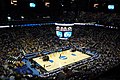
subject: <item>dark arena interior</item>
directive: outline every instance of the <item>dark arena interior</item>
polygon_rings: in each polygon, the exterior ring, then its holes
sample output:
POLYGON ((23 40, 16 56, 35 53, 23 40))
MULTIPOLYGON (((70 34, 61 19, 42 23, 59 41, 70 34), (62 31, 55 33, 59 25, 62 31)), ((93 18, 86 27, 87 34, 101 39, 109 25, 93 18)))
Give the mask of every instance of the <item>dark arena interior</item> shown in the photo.
POLYGON ((0 0, 0 80, 120 80, 120 0, 0 0))

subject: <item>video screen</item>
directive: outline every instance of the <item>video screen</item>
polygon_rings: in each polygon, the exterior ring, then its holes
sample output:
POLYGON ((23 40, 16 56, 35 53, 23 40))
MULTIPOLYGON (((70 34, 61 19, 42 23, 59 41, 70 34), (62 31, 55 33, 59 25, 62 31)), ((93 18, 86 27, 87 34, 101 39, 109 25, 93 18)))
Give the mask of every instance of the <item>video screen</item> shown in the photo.
POLYGON ((61 39, 62 38, 63 39, 67 39, 71 37, 72 35, 72 27, 66 26, 68 27, 64 26, 57 26, 56 29, 56 35, 61 39))
POLYGON ((56 35, 60 38, 64 37, 63 36, 63 33, 60 31, 56 31, 56 35))
POLYGON ((108 9, 110 10, 114 10, 114 5, 108 5, 108 9))
POLYGON ((64 32, 64 37, 67 38, 71 37, 72 36, 72 32, 64 32))
POLYGON ((34 3, 30 3, 29 6, 32 7, 36 7, 36 4, 34 3))

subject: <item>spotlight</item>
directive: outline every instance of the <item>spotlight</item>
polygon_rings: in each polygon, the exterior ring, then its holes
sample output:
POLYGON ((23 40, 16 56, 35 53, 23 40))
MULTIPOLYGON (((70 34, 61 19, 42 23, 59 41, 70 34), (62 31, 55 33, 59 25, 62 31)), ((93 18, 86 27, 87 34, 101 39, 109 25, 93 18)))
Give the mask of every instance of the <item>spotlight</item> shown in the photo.
POLYGON ((9 20, 11 20, 11 17, 9 16, 6 18, 9 20))
POLYGON ((98 8, 99 4, 97 3, 95 4, 94 5, 93 7, 95 8, 98 8))
POLYGON ((47 7, 50 7, 50 2, 45 2, 45 6, 47 7))
POLYGON ((24 19, 24 16, 21 16, 21 19, 24 19))

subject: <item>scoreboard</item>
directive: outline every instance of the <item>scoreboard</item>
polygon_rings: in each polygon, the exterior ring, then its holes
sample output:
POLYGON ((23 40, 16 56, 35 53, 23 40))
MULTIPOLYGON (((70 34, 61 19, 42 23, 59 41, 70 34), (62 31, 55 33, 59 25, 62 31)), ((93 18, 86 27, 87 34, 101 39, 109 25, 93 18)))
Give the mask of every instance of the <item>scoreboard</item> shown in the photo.
POLYGON ((67 39, 71 37, 72 35, 72 26, 70 26, 63 24, 65 25, 57 25, 56 30, 56 34, 59 38, 60 39, 67 39))

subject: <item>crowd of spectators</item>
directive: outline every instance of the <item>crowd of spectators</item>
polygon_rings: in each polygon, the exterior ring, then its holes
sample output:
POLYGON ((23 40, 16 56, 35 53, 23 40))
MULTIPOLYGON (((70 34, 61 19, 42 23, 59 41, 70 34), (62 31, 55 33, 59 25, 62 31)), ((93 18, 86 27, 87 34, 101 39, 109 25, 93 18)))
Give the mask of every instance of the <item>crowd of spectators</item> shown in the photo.
POLYGON ((72 11, 64 11, 62 15, 60 17, 61 21, 64 22, 94 22, 107 25, 112 25, 119 26, 120 20, 120 13, 109 13, 105 12, 107 13, 103 12, 90 12, 80 11, 76 12, 72 11))
MULTIPOLYGON (((120 41, 120 33, 118 30, 101 28, 100 27, 88 26, 74 26, 73 28, 73 32, 72 37, 67 40, 60 40, 56 35, 56 29, 54 25, 49 25, 51 26, 45 25, 47 26, 35 27, 26 27, 6 28, 1 29, 0 34, 0 79, 5 80, 22 80, 36 79, 37 80, 41 79, 62 80, 91 80, 97 77, 101 74, 118 65, 120 61, 120 41), (35 52, 48 51, 54 51, 59 48, 61 48, 65 46, 69 46, 72 45, 76 45, 74 46, 84 47, 89 50, 97 52, 98 55, 95 55, 95 56, 88 59, 86 59, 75 64, 78 64, 74 66, 70 66, 67 68, 63 69, 51 77, 45 77, 47 76, 42 77, 36 76, 32 76, 28 74, 25 75, 19 74, 13 70, 16 68, 22 66, 21 63, 23 64, 25 64, 21 62, 21 59, 27 54, 31 54, 35 52), (63 79, 59 76, 64 76, 64 78, 63 79), (20 63, 20 65, 16 65, 16 63, 20 63), (67 74, 70 73, 72 74, 67 74)), ((87 14, 83 12, 82 15, 87 14)))

